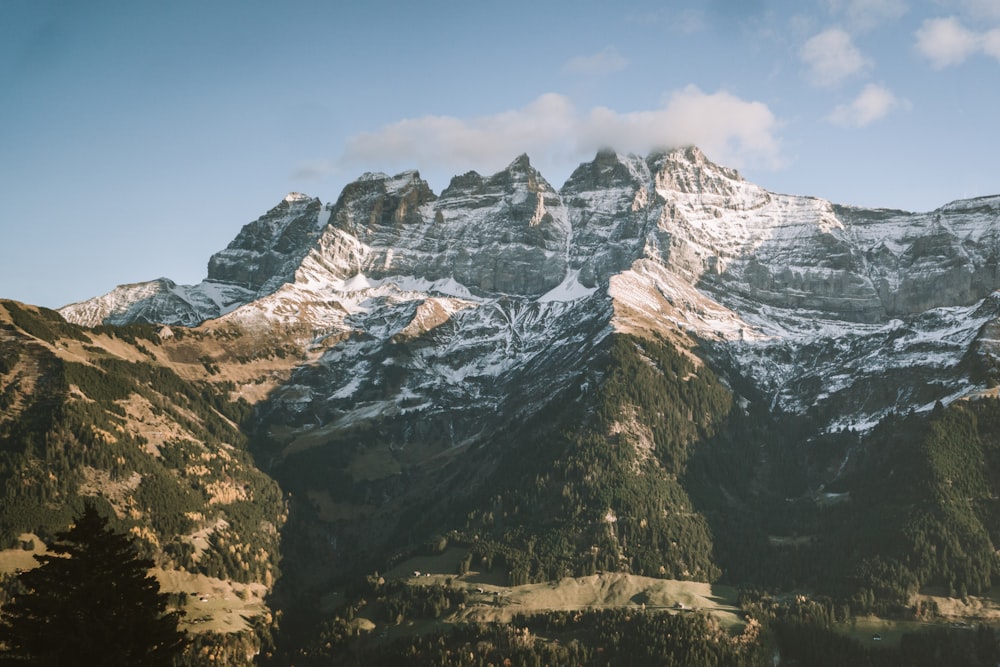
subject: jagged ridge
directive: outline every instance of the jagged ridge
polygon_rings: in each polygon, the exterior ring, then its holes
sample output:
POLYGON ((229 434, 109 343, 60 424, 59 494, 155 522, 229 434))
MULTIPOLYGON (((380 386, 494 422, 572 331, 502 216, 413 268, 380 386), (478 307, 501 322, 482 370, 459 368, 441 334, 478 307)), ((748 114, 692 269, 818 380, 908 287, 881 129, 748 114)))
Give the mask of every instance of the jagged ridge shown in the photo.
MULTIPOLYGON (((719 362, 750 379, 779 408, 821 416, 829 427, 873 423, 889 409, 928 408, 934 401, 969 394, 983 383, 964 372, 959 363, 972 346, 981 354, 993 354, 990 342, 976 343, 981 328, 997 316, 992 301, 983 301, 997 286, 999 197, 953 203, 927 214, 836 206, 820 199, 772 193, 709 161, 697 148, 687 148, 641 157, 605 151, 582 165, 558 192, 521 156, 490 178, 472 172, 456 177, 438 197, 414 170, 394 176, 368 174, 346 187, 335 205, 324 207, 317 200, 294 194, 241 232, 228 248, 212 257, 207 282, 184 288, 163 280, 117 290, 110 295, 62 309, 63 315, 76 322, 153 320, 189 324, 219 316, 248 325, 291 323, 321 336, 361 334, 381 341, 430 330, 468 349, 500 337, 507 341, 499 357, 481 349, 473 368, 435 368, 423 382, 442 387, 477 377, 490 378, 527 360, 511 351, 515 339, 523 349, 544 350, 563 327, 524 330, 524 313, 533 313, 528 321, 549 321, 579 299, 613 304, 617 329, 667 336, 688 347, 696 340, 709 341, 719 362), (905 369, 916 389, 891 398, 869 381, 890 369, 905 369), (856 401, 852 389, 861 382, 874 397, 856 401)), ((329 394, 347 398, 365 375, 338 367, 334 375, 351 379, 329 394)))

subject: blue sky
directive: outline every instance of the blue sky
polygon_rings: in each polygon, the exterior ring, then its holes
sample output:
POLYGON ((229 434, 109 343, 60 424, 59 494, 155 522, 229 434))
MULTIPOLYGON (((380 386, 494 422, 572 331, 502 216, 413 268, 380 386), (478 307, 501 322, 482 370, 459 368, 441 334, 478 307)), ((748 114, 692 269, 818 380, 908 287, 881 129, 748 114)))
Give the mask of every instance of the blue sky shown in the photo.
POLYGON ((557 188, 576 166, 604 146, 642 154, 663 145, 698 144, 714 161, 738 168, 746 178, 773 191, 813 195, 844 204, 930 210, 958 198, 1000 193, 1000 2, 994 0, 748 0, 606 1, 408 2, 0 0, 0 297, 53 307, 101 294, 120 284, 166 276, 186 285, 204 279, 208 257, 292 190, 335 201, 343 186, 367 170, 392 173, 416 167, 438 193, 453 175, 473 169, 489 175, 524 151, 557 188))

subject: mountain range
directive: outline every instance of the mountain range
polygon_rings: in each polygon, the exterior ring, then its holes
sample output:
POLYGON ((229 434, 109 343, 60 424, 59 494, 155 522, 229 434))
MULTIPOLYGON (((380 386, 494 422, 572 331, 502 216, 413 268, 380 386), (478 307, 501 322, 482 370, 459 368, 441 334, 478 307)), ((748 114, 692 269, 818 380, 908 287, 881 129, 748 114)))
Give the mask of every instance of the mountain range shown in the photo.
MULTIPOLYGON (((335 357, 362 360, 372 344, 427 335, 434 344, 420 353, 422 363, 398 366, 421 377, 406 384, 405 392, 445 391, 459 381, 470 387, 524 366, 538 355, 575 338, 560 321, 593 314, 611 331, 644 332, 669 338, 685 348, 705 347, 714 363, 724 363, 766 395, 775 409, 818 417, 822 428, 871 427, 889 411, 929 410, 937 400, 949 401, 981 392, 991 380, 963 362, 973 355, 990 367, 995 354, 990 325, 999 313, 991 295, 998 286, 1000 196, 956 201, 928 214, 838 206, 817 198, 774 194, 709 161, 697 148, 639 157, 605 152, 578 168, 558 192, 522 156, 490 178, 472 172, 455 178, 438 197, 412 170, 392 177, 368 173, 347 187, 333 206, 295 193, 239 233, 232 243, 209 260, 207 279, 195 286, 179 286, 166 279, 121 287, 106 295, 58 310, 69 321, 86 326, 147 322, 195 326, 209 319, 251 325, 262 322, 303 327, 316 339, 332 335, 365 339, 367 343, 338 346, 335 357), (448 345, 477 349, 472 364, 456 365, 448 345)), ((336 371, 350 378, 318 400, 327 406, 367 383, 366 371, 340 362, 336 371)))
POLYGON ((436 195, 416 171, 362 175, 331 204, 293 192, 210 258, 206 280, 186 287, 163 277, 52 311, 4 302, 0 438, 8 510, 0 519, 8 541, 43 536, 66 518, 53 504, 96 494, 157 554, 164 571, 259 586, 252 603, 318 619, 344 585, 422 554, 456 559, 457 574, 497 572, 511 586, 609 573, 819 591, 864 612, 907 609, 932 587, 954 597, 985 593, 1000 574, 995 544, 1000 544, 1000 411, 995 402, 1000 334, 1000 196, 955 201, 927 214, 843 206, 812 197, 770 193, 691 147, 640 156, 601 151, 556 190, 522 155, 492 177, 466 172, 436 195), (60 461, 62 482, 46 482, 39 471, 60 461))

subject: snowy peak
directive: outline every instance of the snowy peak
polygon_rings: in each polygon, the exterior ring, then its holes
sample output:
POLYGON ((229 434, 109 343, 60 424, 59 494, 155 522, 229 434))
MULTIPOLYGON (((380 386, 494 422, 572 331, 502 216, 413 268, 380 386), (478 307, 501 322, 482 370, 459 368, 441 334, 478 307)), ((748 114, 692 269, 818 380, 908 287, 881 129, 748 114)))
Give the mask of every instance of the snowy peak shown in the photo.
POLYGON ((474 197, 491 201, 498 197, 506 196, 519 198, 524 193, 544 193, 555 196, 556 191, 530 163, 527 155, 520 155, 503 170, 489 177, 485 177, 474 171, 467 172, 462 175, 453 177, 441 195, 443 200, 462 202, 474 197))
POLYGON ((491 182, 496 185, 508 184, 511 188, 524 187, 533 192, 555 192, 555 190, 531 164, 527 154, 522 154, 510 163, 507 168, 491 177, 491 182))
POLYGON ((431 281, 454 280, 476 292, 541 295, 559 284, 565 276, 565 261, 569 224, 559 196, 522 155, 502 171, 486 179, 473 171, 454 179, 438 199, 412 171, 392 177, 370 174, 346 187, 332 211, 330 223, 310 261, 313 266, 326 266, 338 279, 354 271, 378 280, 393 276, 412 276, 431 281))
POLYGON ((227 247, 210 258, 208 266, 208 280, 236 285, 258 293, 269 293, 291 278, 298 263, 318 236, 318 223, 323 208, 320 200, 296 193, 290 193, 276 206, 255 221, 247 224, 227 247))
POLYGON ((298 192, 291 192, 286 195, 283 201, 286 203, 291 204, 303 202, 307 202, 312 199, 308 196, 298 192))
POLYGON ((58 311, 68 321, 85 326, 96 326, 102 324, 122 325, 137 322, 176 324, 187 326, 195 326, 209 319, 217 317, 251 300, 254 295, 250 291, 238 286, 206 281, 194 286, 178 285, 165 277, 152 281, 118 286, 109 293, 83 302, 67 305, 58 311))
MULTIPOLYGON (((346 187, 333 207, 300 193, 291 193, 259 219, 245 226, 227 248, 209 259, 208 283, 244 289, 251 299, 264 296, 293 281, 343 281, 360 274, 375 280, 409 276, 433 283, 452 281, 478 295, 509 294, 538 298, 563 285, 562 294, 608 287, 609 280, 641 260, 652 260, 725 304, 811 309, 851 321, 874 322, 951 303, 967 305, 991 292, 996 282, 996 232, 983 219, 996 220, 1000 197, 954 202, 930 214, 836 207, 820 199, 771 193, 743 179, 735 170, 713 163, 696 147, 686 147, 642 157, 603 150, 576 169, 560 191, 555 191, 523 154, 491 177, 472 172, 455 177, 438 198, 415 170, 397 174, 367 173, 346 187)), ((89 317, 126 311, 105 301, 89 317)), ((204 317, 215 317, 228 307, 204 311, 204 317)), ((197 319, 196 307, 182 321, 197 319)))
POLYGON ((712 163, 697 147, 686 147, 664 152, 654 153, 645 158, 631 154, 626 155, 610 150, 603 150, 597 153, 593 161, 581 164, 570 177, 561 192, 568 196, 584 191, 630 188, 636 190, 646 188, 661 192, 666 199, 683 195, 720 198, 743 197, 745 192, 764 193, 762 189, 743 180, 738 171, 712 163))
POLYGON ((524 201, 532 194, 540 195, 551 201, 558 197, 557 192, 530 163, 527 155, 521 155, 501 171, 489 177, 484 177, 474 171, 452 178, 450 185, 441 193, 441 206, 445 208, 458 208, 468 205, 479 207, 495 205, 500 199, 509 199, 516 203, 524 201))
POLYGON ((672 191, 685 194, 694 194, 724 196, 730 196, 742 190, 747 184, 736 170, 718 165, 712 162, 696 147, 688 147, 651 155, 648 160, 652 171, 657 175, 657 189, 672 191))
POLYGON ((571 175, 561 190, 564 196, 571 196, 584 192, 629 188, 637 189, 648 181, 648 169, 642 168, 637 171, 636 166, 642 160, 633 156, 624 156, 610 150, 603 150, 597 153, 593 161, 579 165, 571 175))
POLYGON ((365 243, 380 235, 396 233, 407 226, 419 225, 424 221, 419 211, 421 206, 436 199, 428 184, 414 171, 407 171, 392 177, 381 173, 369 173, 345 187, 338 200, 332 208, 329 225, 352 235, 365 243))

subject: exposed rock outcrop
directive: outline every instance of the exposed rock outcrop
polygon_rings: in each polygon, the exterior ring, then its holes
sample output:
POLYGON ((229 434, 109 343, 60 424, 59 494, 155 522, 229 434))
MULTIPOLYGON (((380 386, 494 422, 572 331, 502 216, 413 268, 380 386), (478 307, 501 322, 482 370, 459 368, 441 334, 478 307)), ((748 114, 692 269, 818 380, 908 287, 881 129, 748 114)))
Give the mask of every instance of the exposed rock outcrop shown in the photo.
POLYGON ((322 220, 323 206, 318 198, 313 199, 298 193, 290 193, 282 202, 255 221, 246 225, 227 247, 210 258, 208 266, 208 281, 238 285, 259 294, 266 294, 274 291, 279 285, 292 279, 301 260, 315 241, 326 220, 322 220))

